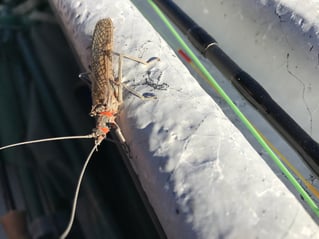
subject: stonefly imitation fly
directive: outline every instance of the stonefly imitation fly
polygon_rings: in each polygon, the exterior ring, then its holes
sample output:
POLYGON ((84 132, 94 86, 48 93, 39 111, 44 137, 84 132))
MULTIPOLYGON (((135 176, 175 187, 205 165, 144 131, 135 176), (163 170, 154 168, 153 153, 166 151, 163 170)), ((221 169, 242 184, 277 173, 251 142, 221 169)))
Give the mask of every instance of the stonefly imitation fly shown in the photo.
POLYGON ((88 73, 91 83, 92 105, 90 116, 96 118, 96 125, 91 134, 79 136, 69 136, 34 140, 17 143, 0 147, 0 151, 6 149, 22 145, 44 142, 71 139, 95 138, 95 143, 85 161, 78 180, 72 206, 70 218, 66 228, 59 238, 63 239, 67 237, 73 225, 79 192, 81 183, 88 164, 94 152, 101 143, 107 136, 110 131, 114 131, 118 139, 121 144, 127 144, 118 124, 116 123, 116 119, 123 101, 123 88, 127 89, 130 92, 143 100, 154 99, 154 96, 146 97, 125 85, 122 81, 122 73, 123 59, 126 58, 148 66, 160 60, 157 57, 151 58, 148 62, 138 58, 119 53, 113 51, 113 34, 114 28, 112 20, 109 18, 98 20, 93 33, 92 44, 92 53, 91 72, 88 73), (114 74, 113 67, 113 55, 118 55, 118 73, 117 78, 114 74))

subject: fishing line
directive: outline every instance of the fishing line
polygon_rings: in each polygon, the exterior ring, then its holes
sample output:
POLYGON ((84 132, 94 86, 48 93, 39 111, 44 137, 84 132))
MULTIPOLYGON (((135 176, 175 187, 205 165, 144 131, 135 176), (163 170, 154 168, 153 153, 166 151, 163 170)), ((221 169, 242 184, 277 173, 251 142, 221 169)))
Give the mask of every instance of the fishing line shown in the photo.
MULTIPOLYGON (((286 165, 305 185, 311 192, 311 193, 319 199, 319 191, 297 170, 281 152, 270 142, 265 135, 261 132, 252 124, 261 136, 266 142, 270 147, 277 155, 286 165)), ((191 59, 187 56, 188 55, 181 50, 183 49, 179 49, 178 52, 181 56, 196 72, 198 74, 205 80, 208 81, 194 64, 191 59)), ((216 91, 215 87, 212 88, 216 91)))
POLYGON ((205 67, 200 61, 178 33, 170 22, 164 14, 152 0, 147 1, 156 13, 161 19, 184 50, 192 60, 202 73, 211 85, 215 88, 218 93, 226 102, 229 106, 242 122, 272 159, 281 171, 287 178, 297 191, 303 198, 318 218, 319 216, 319 209, 316 204, 304 189, 277 156, 246 117, 240 110, 233 102, 232 100, 223 89, 211 75, 205 67))
POLYGON ((261 114, 285 139, 295 151, 299 154, 310 169, 319 177, 319 143, 311 137, 272 97, 258 82, 238 65, 220 48, 215 39, 211 36, 201 27, 195 22, 180 8, 171 0, 153 0, 165 13, 180 30, 195 48, 206 58, 211 61, 214 66, 228 79, 241 95, 245 97, 251 105, 255 107, 261 114))
POLYGON ((70 218, 67 226, 65 230, 61 235, 59 238, 59 239, 63 239, 67 237, 71 230, 75 217, 75 215, 77 204, 80 188, 83 177, 89 162, 90 162, 90 158, 91 159, 94 152, 97 148, 99 144, 95 144, 91 151, 90 152, 84 164, 79 177, 78 180, 74 197, 72 206, 70 218))
POLYGON ((74 136, 65 136, 61 137, 49 138, 34 140, 21 142, 8 145, 1 147, 0 146, 0 151, 6 149, 18 146, 30 144, 46 142, 51 141, 67 140, 74 139, 86 139, 84 138, 90 139, 88 138, 93 138, 96 136, 93 134, 88 134, 90 135, 74 136))

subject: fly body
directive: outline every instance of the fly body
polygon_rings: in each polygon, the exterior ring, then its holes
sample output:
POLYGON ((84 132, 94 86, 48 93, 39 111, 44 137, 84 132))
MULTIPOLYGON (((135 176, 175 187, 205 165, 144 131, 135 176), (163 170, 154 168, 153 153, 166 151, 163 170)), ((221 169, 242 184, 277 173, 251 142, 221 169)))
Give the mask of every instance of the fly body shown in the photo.
POLYGON ((91 75, 92 87, 92 107, 90 115, 96 118, 96 127, 94 131, 96 138, 96 143, 99 144, 105 137, 111 128, 117 128, 115 121, 116 115, 122 102, 122 86, 119 81, 119 79, 115 79, 112 65, 113 45, 113 24, 111 18, 101 20, 96 24, 93 35, 92 44, 92 58, 91 67, 92 71, 91 75))
POLYGON ((119 108, 123 101, 122 96, 123 87, 136 96, 142 99, 146 99, 151 97, 145 97, 122 83, 122 64, 123 58, 127 58, 142 64, 147 65, 154 60, 158 61, 160 58, 153 58, 149 61, 143 61, 142 59, 113 52, 113 24, 110 18, 99 20, 97 23, 94 30, 92 42, 91 80, 92 108, 90 114, 91 116, 96 118, 96 127, 91 134, 79 136, 70 136, 35 140, 17 143, 0 147, 0 151, 6 149, 22 145, 52 141, 71 139, 95 138, 95 143, 88 156, 81 171, 77 184, 72 206, 71 214, 69 222, 64 232, 60 235, 59 239, 63 239, 67 237, 72 227, 74 221, 76 208, 81 182, 88 164, 94 152, 100 144, 106 137, 109 131, 113 129, 125 152, 130 152, 121 131, 115 120, 119 110, 119 108), (112 58, 113 54, 117 55, 119 59, 118 70, 118 74, 115 79, 112 63, 112 58))

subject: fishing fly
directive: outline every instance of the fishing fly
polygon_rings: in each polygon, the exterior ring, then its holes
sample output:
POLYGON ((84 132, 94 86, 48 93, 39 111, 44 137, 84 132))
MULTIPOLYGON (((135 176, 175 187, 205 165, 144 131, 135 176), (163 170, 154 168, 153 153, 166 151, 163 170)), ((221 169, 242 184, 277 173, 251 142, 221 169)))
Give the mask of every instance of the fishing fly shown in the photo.
POLYGON ((96 118, 96 124, 91 134, 79 136, 70 136, 42 139, 22 142, 0 147, 0 151, 6 149, 22 145, 51 141, 74 139, 93 138, 95 139, 95 143, 86 159, 80 174, 77 184, 73 200, 70 218, 66 228, 59 238, 63 239, 67 237, 73 225, 79 192, 81 183, 88 164, 94 152, 101 143, 107 136, 110 131, 114 131, 120 143, 126 146, 126 142, 119 126, 116 122, 116 118, 123 102, 123 88, 127 89, 129 92, 143 100, 154 99, 156 96, 145 96, 125 85, 122 81, 122 71, 123 59, 126 58, 148 66, 160 60, 156 56, 147 61, 134 57, 119 53, 113 51, 113 32, 114 28, 112 20, 109 17, 98 21, 93 32, 92 45, 92 51, 91 72, 88 74, 91 82, 92 106, 90 116, 96 118), (118 73, 117 78, 114 74, 113 67, 113 55, 118 55, 118 73))
POLYGON ((145 97, 122 83, 122 63, 124 57, 146 65, 148 65, 155 60, 159 60, 159 58, 154 58, 147 62, 140 59, 122 54, 116 53, 113 50, 113 24, 111 18, 101 20, 97 23, 93 34, 92 49, 92 96, 92 109, 90 115, 96 118, 96 127, 94 131, 94 136, 96 140, 96 144, 100 144, 110 130, 110 129, 114 129, 122 144, 125 140, 121 132, 119 127, 115 121, 120 106, 123 102, 123 93, 122 95, 123 86, 133 94, 144 100, 150 98, 155 98, 153 97, 145 97), (112 57, 113 53, 119 55, 118 77, 114 78, 112 57))

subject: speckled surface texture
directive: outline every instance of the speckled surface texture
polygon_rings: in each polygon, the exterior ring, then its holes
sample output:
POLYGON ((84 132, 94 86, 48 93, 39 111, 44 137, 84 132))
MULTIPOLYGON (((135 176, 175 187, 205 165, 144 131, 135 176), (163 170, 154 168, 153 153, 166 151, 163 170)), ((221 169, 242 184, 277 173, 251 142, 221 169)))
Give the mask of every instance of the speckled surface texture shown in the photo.
MULTIPOLYGON (((142 93, 151 93, 157 95, 157 100, 143 101, 126 92, 124 98, 125 103, 118 120, 132 152, 132 163, 169 239, 190 238, 313 238, 319 237, 317 225, 297 199, 286 187, 278 176, 260 156, 225 115, 218 105, 200 86, 166 43, 144 18, 131 2, 126 0, 106 1, 51 0, 52 5, 61 19, 67 34, 83 65, 88 68, 90 57, 90 39, 96 22, 102 18, 111 17, 115 26, 115 51, 148 59, 155 56, 160 57, 161 61, 149 69, 125 59, 123 74, 127 85, 142 93)), ((117 69, 116 63, 113 69, 117 69)))

